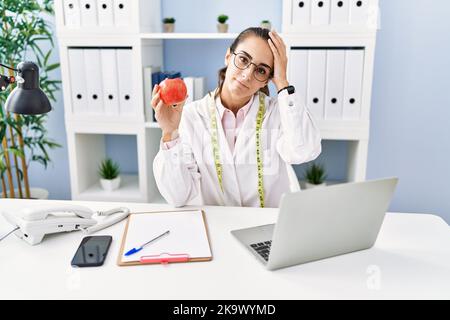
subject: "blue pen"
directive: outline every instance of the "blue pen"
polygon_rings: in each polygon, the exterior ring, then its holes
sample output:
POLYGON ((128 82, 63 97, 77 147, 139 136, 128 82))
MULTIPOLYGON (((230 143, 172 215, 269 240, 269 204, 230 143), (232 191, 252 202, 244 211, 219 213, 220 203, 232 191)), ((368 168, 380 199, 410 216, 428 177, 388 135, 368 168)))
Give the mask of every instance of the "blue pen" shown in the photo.
POLYGON ((170 232, 168 229, 167 231, 156 237, 145 243, 139 247, 137 248, 133 248, 127 252, 126 251, 125 256, 128 256, 140 251, 147 245, 163 237, 164 236, 169 234, 170 232))

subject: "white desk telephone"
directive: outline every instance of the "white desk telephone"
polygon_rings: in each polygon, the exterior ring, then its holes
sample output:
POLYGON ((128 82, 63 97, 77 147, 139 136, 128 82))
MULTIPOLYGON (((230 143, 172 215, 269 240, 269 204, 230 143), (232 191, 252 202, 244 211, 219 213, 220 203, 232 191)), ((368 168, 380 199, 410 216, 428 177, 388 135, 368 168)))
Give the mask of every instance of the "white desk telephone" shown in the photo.
POLYGON ((124 207, 115 208, 104 212, 96 212, 86 207, 78 205, 63 205, 59 206, 38 205, 22 209, 18 212, 5 211, 1 212, 7 221, 18 228, 14 233, 20 238, 32 245, 40 243, 45 235, 47 234, 80 230, 88 234, 101 230, 122 220, 129 215, 129 209, 124 207), (94 219, 102 216, 112 216, 101 220, 94 219))

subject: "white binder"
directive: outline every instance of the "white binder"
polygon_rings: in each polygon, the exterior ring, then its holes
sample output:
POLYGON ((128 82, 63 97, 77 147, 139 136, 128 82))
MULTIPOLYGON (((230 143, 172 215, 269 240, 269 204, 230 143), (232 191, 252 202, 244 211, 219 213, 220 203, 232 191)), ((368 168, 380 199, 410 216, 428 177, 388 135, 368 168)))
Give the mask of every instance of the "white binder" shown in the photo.
POLYGON ((306 97, 307 97, 308 70, 308 50, 302 49, 294 49, 290 51, 290 55, 289 64, 290 62, 289 70, 289 74, 290 82, 295 86, 297 94, 297 99, 303 103, 303 105, 307 105, 306 97))
POLYGON ((193 99, 196 100, 202 99, 206 93, 206 88, 205 77, 196 77, 194 80, 194 95, 193 99))
POLYGON ((88 113, 103 113, 103 103, 102 80, 102 67, 100 53, 100 49, 84 49, 84 61, 86 80, 86 84, 88 113))
POLYGON ((121 27, 128 26, 131 24, 131 19, 132 7, 131 9, 132 4, 132 0, 114 0, 114 12, 115 26, 121 27))
POLYGON ((343 94, 344 84, 345 62, 345 50, 327 50, 327 63, 326 82, 325 115, 325 119, 342 119, 343 94))
POLYGON ((361 111, 362 86, 364 66, 364 50, 346 50, 346 65, 345 69, 344 92, 343 119, 346 120, 356 120, 360 119, 361 111))
POLYGON ((132 68, 132 49, 117 49, 116 53, 117 55, 117 65, 118 69, 119 85, 119 114, 129 115, 135 113, 134 106, 135 97, 133 95, 132 89, 133 85, 132 68))
POLYGON ((96 1, 94 0, 80 0, 80 5, 81 23, 82 27, 93 27, 97 26, 97 8, 96 1))
POLYGON ((369 1, 370 0, 352 0, 350 4, 350 24, 355 25, 366 26, 368 21, 369 1))
POLYGON ((86 81, 84 63, 84 53, 83 49, 69 49, 68 52, 70 82, 71 95, 72 107, 72 114, 81 114, 87 111, 87 102, 86 81))
POLYGON ((311 7, 311 25, 327 25, 329 24, 330 16, 330 1, 318 0, 312 0, 311 7))
POLYGON ((326 50, 309 50, 308 57, 309 62, 308 65, 308 80, 307 103, 309 109, 316 119, 324 119, 324 107, 325 85, 326 63, 326 50))
POLYGON ((98 23, 99 26, 104 27, 111 27, 114 25, 113 8, 113 0, 97 0, 98 23))
POLYGON ((183 80, 186 85, 187 89, 187 93, 188 97, 186 100, 185 104, 189 103, 193 101, 194 101, 194 78, 192 77, 184 77, 183 80))
POLYGON ((349 23, 349 5, 352 0, 331 0, 331 9, 330 24, 333 25, 345 25, 349 23))
POLYGON ((63 7, 64 5, 64 17, 65 21, 64 23, 67 28, 74 29, 80 28, 81 24, 80 17, 80 10, 79 1, 77 0, 64 0, 63 7))
POLYGON ((117 62, 115 49, 101 49, 100 52, 101 58, 103 93, 103 98, 104 110, 105 114, 112 115, 119 115, 119 100, 118 79, 117 62))
POLYGON ((298 25, 305 26, 310 24, 311 20, 311 0, 293 0, 292 7, 292 24, 294 25, 298 25))

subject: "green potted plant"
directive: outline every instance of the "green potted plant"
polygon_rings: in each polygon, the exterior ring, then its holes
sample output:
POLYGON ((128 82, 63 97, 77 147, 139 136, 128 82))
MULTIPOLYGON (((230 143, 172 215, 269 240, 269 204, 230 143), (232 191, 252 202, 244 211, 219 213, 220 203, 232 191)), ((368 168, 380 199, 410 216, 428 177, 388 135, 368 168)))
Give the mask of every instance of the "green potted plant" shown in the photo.
MULTIPOLYGON (((53 14, 53 0, 38 0, 22 1, 4 0, 0 6, 0 63, 16 68, 21 61, 30 60, 37 63, 40 69, 40 87, 52 102, 56 102, 55 94, 59 89, 60 80, 55 80, 50 73, 59 67, 59 63, 51 63, 50 58, 54 47, 52 27, 43 15, 48 14, 53 14), (51 47, 48 51, 43 52, 42 47, 51 47)), ((45 194, 46 190, 37 188, 30 188, 28 177, 28 168, 31 162, 36 162, 46 167, 51 161, 48 150, 61 146, 47 137, 48 133, 44 126, 48 115, 20 115, 6 113, 4 106, 8 94, 15 88, 13 83, 8 89, 0 93, 0 173, 2 192, 2 197, 21 198, 42 198, 41 194, 45 194)), ((16 75, 10 70, 0 67, 1 74, 16 75)))
POLYGON ((226 15, 224 14, 220 14, 217 19, 218 21, 217 28, 219 33, 227 33, 228 31, 228 24, 225 22, 230 18, 226 15))
POLYGON ((316 187, 321 187, 326 186, 325 180, 327 176, 325 173, 325 169, 323 165, 314 163, 306 169, 305 174, 306 185, 306 189, 308 189, 316 187))
POLYGON ((163 19, 163 28, 164 32, 174 32, 175 26, 175 18, 171 17, 167 17, 163 19))
POLYGON ((120 184, 120 170, 119 165, 109 158, 105 158, 101 163, 99 167, 99 171, 98 171, 100 178, 100 182, 103 189, 107 191, 112 191, 119 188, 120 184))
POLYGON ((270 30, 271 30, 271 22, 268 20, 262 20, 260 24, 260 27, 263 28, 270 30))

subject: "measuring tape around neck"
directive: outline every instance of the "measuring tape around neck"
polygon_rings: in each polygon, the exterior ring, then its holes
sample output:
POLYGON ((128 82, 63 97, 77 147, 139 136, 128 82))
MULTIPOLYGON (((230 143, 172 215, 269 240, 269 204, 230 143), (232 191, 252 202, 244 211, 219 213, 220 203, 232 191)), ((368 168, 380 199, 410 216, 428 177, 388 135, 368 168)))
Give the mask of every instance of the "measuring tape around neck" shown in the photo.
MULTIPOLYGON (((260 203, 260 206, 262 209, 265 205, 264 191, 263 178, 263 166, 261 144, 261 133, 263 118, 265 112, 265 108, 264 95, 261 93, 259 93, 259 107, 257 115, 256 124, 256 159, 257 163, 258 185, 258 191, 260 203)), ((210 92, 209 94, 211 102, 210 105, 210 113, 212 133, 211 134, 211 142, 212 144, 214 161, 218 180, 222 193, 224 192, 223 187, 223 169, 222 164, 220 160, 220 155, 218 139, 218 130, 216 114, 216 106, 214 96, 210 92)))

